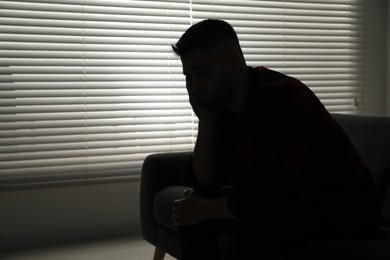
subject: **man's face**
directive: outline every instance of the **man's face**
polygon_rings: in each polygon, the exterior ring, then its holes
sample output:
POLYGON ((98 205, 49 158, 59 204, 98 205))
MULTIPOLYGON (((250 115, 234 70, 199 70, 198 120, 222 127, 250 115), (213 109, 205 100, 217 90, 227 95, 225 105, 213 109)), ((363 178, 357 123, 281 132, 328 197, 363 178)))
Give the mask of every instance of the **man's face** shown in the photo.
POLYGON ((206 52, 199 50, 194 50, 186 55, 182 60, 183 72, 186 77, 186 86, 189 92, 193 94, 194 98, 199 102, 201 106, 207 109, 215 109, 224 105, 231 92, 233 85, 231 78, 232 78, 227 69, 226 62, 223 58, 223 56, 210 52, 206 52))

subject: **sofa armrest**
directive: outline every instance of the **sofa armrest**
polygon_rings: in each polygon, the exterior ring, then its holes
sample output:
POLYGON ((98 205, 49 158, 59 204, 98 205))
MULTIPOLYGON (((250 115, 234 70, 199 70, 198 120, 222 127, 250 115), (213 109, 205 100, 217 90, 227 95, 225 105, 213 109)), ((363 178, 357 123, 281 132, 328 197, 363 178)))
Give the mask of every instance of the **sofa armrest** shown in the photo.
POLYGON ((158 225, 155 219, 153 211, 154 200, 155 194, 165 187, 182 185, 183 164, 193 152, 177 152, 175 153, 162 153, 152 154, 146 157, 143 164, 140 182, 140 188, 139 192, 140 198, 140 222, 141 234, 145 240, 152 244, 156 245, 155 231, 158 225))

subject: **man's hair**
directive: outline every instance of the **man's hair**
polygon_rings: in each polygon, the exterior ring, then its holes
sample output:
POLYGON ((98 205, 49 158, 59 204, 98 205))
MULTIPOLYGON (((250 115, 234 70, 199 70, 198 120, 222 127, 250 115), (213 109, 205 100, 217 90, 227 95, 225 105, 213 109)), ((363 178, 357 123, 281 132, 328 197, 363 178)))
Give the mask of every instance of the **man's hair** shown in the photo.
POLYGON ((208 19, 197 23, 191 26, 181 37, 175 45, 172 45, 173 50, 178 56, 183 57, 195 49, 206 50, 212 49, 214 47, 223 42, 228 42, 232 43, 241 51, 238 38, 236 33, 232 26, 228 23, 222 20, 214 19, 208 19))

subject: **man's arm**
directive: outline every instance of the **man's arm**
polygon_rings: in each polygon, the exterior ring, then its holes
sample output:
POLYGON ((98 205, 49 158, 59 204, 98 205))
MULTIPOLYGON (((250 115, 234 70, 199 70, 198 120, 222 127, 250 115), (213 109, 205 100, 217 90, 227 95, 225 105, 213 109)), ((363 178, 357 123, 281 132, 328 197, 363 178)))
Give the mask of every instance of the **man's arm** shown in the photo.
POLYGON ((192 157, 193 171, 198 185, 202 188, 206 188, 210 185, 215 173, 216 166, 216 130, 218 109, 207 109, 202 106, 196 98, 192 90, 191 80, 191 76, 186 76, 187 83, 186 86, 188 93, 190 103, 194 112, 197 116, 199 120, 198 127, 198 135, 192 157))
POLYGON ((216 130, 216 124, 215 120, 209 119, 207 120, 200 120, 199 123, 198 134, 192 158, 193 162, 193 168, 195 176, 200 186, 204 188, 208 187, 210 185, 215 173, 216 149, 216 142, 215 138, 216 130))

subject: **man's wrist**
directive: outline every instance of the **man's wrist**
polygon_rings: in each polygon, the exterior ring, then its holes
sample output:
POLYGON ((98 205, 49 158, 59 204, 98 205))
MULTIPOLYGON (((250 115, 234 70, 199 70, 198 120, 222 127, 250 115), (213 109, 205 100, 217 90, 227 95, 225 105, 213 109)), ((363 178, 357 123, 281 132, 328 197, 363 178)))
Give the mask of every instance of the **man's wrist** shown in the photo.
POLYGON ((226 197, 220 197, 218 198, 206 199, 202 199, 200 202, 200 208, 199 206, 201 216, 205 219, 210 219, 208 218, 217 219, 232 219, 237 218, 230 211, 228 207, 227 206, 226 197))

